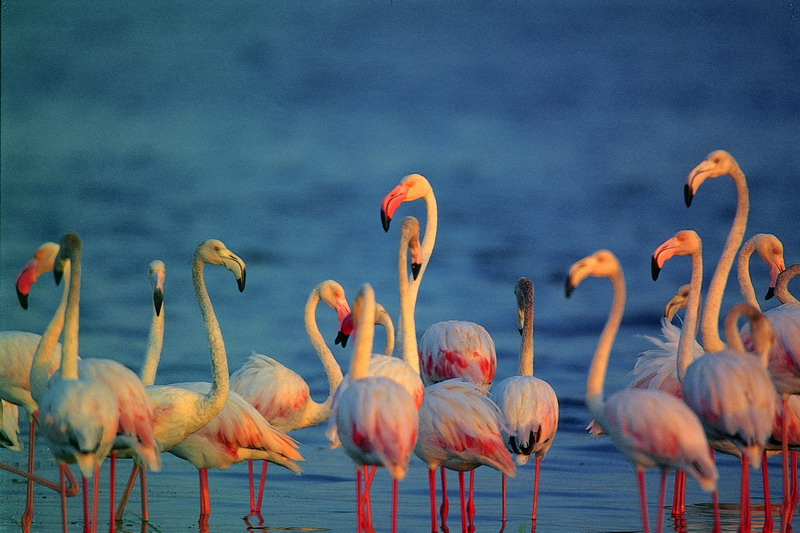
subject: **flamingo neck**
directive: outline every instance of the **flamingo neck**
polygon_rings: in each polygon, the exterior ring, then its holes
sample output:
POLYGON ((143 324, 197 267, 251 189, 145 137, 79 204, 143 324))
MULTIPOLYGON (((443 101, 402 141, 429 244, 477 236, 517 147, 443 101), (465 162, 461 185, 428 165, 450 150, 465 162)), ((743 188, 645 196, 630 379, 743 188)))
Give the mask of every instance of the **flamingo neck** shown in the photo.
POLYGON ((368 377, 374 337, 374 328, 375 306, 374 297, 366 296, 362 298, 361 312, 359 317, 357 317, 358 325, 356 340, 349 373, 350 377, 353 381, 368 377))
POLYGON ((760 310, 761 308, 757 299, 753 285, 750 272, 750 259, 755 250, 755 242, 749 239, 742 247, 738 254, 737 267, 737 275, 742 296, 747 302, 755 306, 760 310))
POLYGON ((315 425, 327 419, 330 413, 335 391, 343 379, 343 372, 326 343, 318 327, 316 319, 316 312, 320 299, 320 288, 319 286, 310 294, 305 307, 305 324, 307 333, 325 371, 329 385, 329 394, 323 403, 316 402, 311 398, 309 402, 314 412, 311 415, 312 420, 310 425, 315 425))
POLYGON ((726 347, 720 336, 719 325, 720 310, 723 296, 728 277, 738 249, 742 242, 746 228, 749 206, 749 195, 745 177, 741 170, 735 170, 731 174, 736 186, 738 199, 735 217, 718 264, 709 286, 706 302, 701 323, 701 332, 705 351, 712 353, 721 351, 726 347))
POLYGON ((612 346, 620 326, 625 306, 626 292, 624 274, 620 271, 610 276, 613 288, 613 301, 607 321, 601 334, 594 355, 587 380, 587 387, 585 401, 590 412, 594 418, 601 421, 605 419, 604 410, 603 389, 612 346))
POLYGON ((70 270, 69 286, 67 292, 67 302, 65 311, 61 369, 62 380, 78 379, 78 349, 80 309, 81 269, 81 251, 77 249, 72 249, 69 256, 70 270))
POLYGON ((398 321, 397 338, 397 344, 403 356, 404 360, 415 372, 419 373, 419 357, 415 321, 415 307, 419 288, 427 263, 424 254, 422 265, 416 281, 409 280, 407 261, 408 237, 401 238, 399 257, 399 271, 400 317, 398 321))
POLYGON ((210 421, 222 408, 226 402, 229 391, 229 377, 227 355, 220 327, 207 291, 204 279, 204 270, 205 264, 195 252, 192 269, 193 283, 196 295, 203 317, 208 336, 212 367, 212 384, 210 390, 204 397, 200 411, 201 416, 207 416, 210 421))
POLYGON ((423 197, 425 202, 427 210, 426 223, 423 240, 421 246, 423 255, 423 259, 420 271, 417 278, 417 282, 420 281, 426 269, 433 251, 435 244, 438 228, 438 207, 436 198, 432 189, 423 197))
POLYGON ((30 376, 30 389, 32 397, 38 404, 46 392, 49 373, 55 354, 57 345, 65 324, 65 312, 67 304, 70 281, 70 263, 65 263, 62 280, 64 284, 61 299, 53 317, 42 335, 33 358, 30 376))
POLYGON ((149 386, 154 384, 162 350, 163 344, 165 317, 165 305, 162 303, 160 314, 156 312, 154 308, 149 332, 145 357, 145 361, 140 371, 140 377, 141 381, 144 386, 149 386))
POLYGON ((767 319, 756 306, 744 303, 735 305, 726 317, 724 325, 726 336, 730 349, 742 352, 748 352, 744 345, 738 325, 738 320, 744 314, 750 322, 750 329, 754 346, 760 362, 766 369, 768 365, 769 355, 773 342, 773 332, 767 319))
POLYGON ((684 323, 682 328, 678 346, 677 359, 677 372, 679 380, 683 380, 687 367, 691 364, 694 344, 696 340, 699 315, 702 284, 703 270, 702 252, 698 250, 697 252, 691 255, 692 265, 690 284, 687 306, 684 323))
POLYGON ((789 291, 788 286, 789 281, 797 275, 800 271, 800 264, 796 264, 789 267, 782 273, 778 277, 774 291, 775 295, 782 304, 791 303, 797 303, 798 299, 793 296, 789 291))
POLYGON ((522 340, 521 345, 519 365, 519 375, 524 376, 534 376, 534 313, 532 300, 527 299, 525 303, 523 318, 522 340))

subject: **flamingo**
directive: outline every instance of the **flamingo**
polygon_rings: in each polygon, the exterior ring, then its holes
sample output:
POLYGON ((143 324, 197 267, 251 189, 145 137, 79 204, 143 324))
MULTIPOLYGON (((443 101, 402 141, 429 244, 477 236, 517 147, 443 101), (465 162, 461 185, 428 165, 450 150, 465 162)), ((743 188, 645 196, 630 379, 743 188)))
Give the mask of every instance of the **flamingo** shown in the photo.
MULTIPOLYGON (((667 260, 676 255, 690 255, 692 259, 692 277, 687 314, 678 349, 677 370, 682 386, 684 400, 699 416, 709 438, 715 446, 740 456, 742 463, 741 499, 742 513, 740 527, 749 523, 749 486, 748 465, 751 461, 757 469, 760 464, 761 456, 775 413, 775 393, 765 366, 753 357, 736 350, 725 350, 705 354, 693 360, 687 356, 694 342, 697 308, 702 277, 702 240, 693 230, 683 230, 660 246, 653 255, 654 279, 667 260), (729 441, 737 449, 729 450, 729 441)), ((706 310, 716 296, 709 292, 706 310)))
MULTIPOLYGON (((78 331, 82 244, 79 235, 69 232, 62 238, 59 259, 70 260, 71 272, 64 322, 65 331, 62 358, 61 379, 54 382, 39 401, 41 430, 53 454, 61 465, 68 463, 77 463, 82 471, 84 491, 84 532, 95 531, 89 509, 88 480, 96 475, 103 460, 111 451, 115 441, 119 424, 119 410, 117 398, 105 384, 99 381, 80 377, 78 363, 78 331)), ((66 502, 62 494, 63 528, 67 532, 66 511, 66 502)), ((58 274, 60 265, 55 267, 58 274)))
MULTIPOLYGON (((17 406, 22 406, 26 412, 29 424, 29 441, 27 478, 28 478, 26 506, 22 519, 23 529, 29 530, 32 523, 34 511, 34 498, 33 494, 36 421, 38 414, 38 404, 32 397, 30 387, 30 376, 34 355, 42 335, 19 331, 1 331, 0 336, 0 400, 5 404, 4 417, 9 417, 17 406)), ((38 247, 33 257, 25 266, 17 277, 16 288, 19 301, 22 308, 27 310, 30 288, 42 274, 51 270, 59 249, 58 243, 47 242, 38 247)), ((52 347, 53 356, 47 369, 47 378, 57 371, 61 362, 61 345, 57 341, 60 329, 56 338, 56 345, 52 347)), ((59 327, 63 327, 63 315, 67 300, 63 297, 53 320, 59 327)), ((48 482, 39 478, 34 478, 49 486, 48 482)), ((11 449, 22 450, 20 445, 11 449)), ((65 283, 64 294, 68 290, 65 283)), ((16 439, 16 434, 11 439, 16 439)))
MULTIPOLYGON (((239 394, 249 403, 276 429, 285 432, 321 424, 329 418, 334 394, 343 378, 341 369, 319 330, 316 319, 316 310, 321 300, 335 310, 341 325, 350 312, 350 307, 346 299, 345 292, 339 283, 333 280, 326 280, 314 287, 310 294, 305 307, 305 326, 310 339, 327 375, 329 387, 328 397, 321 403, 314 401, 307 383, 302 377, 273 358, 254 352, 242 366, 231 375, 231 389, 239 394)), ((252 494, 253 478, 252 461, 249 465, 251 489, 251 514, 261 514, 265 478, 269 462, 264 460, 257 504, 252 494)))
POLYGON ((666 474, 670 468, 684 470, 696 478, 702 488, 707 491, 715 491, 718 476, 700 420, 682 401, 664 391, 643 389, 624 389, 603 400, 604 381, 612 346, 620 325, 624 310, 626 294, 623 271, 617 257, 609 250, 601 250, 573 264, 570 269, 566 287, 567 298, 587 276, 608 277, 612 283, 614 294, 612 306, 593 358, 587 381, 586 405, 592 415, 620 450, 634 465, 637 471, 643 526, 646 533, 650 532, 646 500, 645 469, 658 465, 662 472, 659 508, 658 531, 662 532, 666 474))
MULTIPOLYGON (((495 377, 497 365, 495 345, 491 337, 484 327, 474 322, 449 320, 431 325, 422 336, 419 343, 421 376, 425 385, 456 377, 464 377, 484 388, 488 389, 495 377)), ((421 278, 425 271, 434 247, 438 224, 438 210, 435 196, 429 181, 421 174, 412 174, 405 177, 383 200, 381 210, 381 217, 384 230, 388 231, 392 219, 399 206, 404 202, 424 199, 427 207, 427 218, 425 234, 422 244, 422 265, 416 278, 421 278)))
MULTIPOLYGON (((208 264, 224 266, 234 274, 240 291, 244 290, 246 279, 246 266, 243 260, 218 240, 212 239, 200 243, 195 251, 192 263, 193 285, 206 327, 211 355, 213 383, 201 382, 179 383, 167 385, 147 385, 147 395, 154 409, 155 431, 162 449, 188 461, 198 468, 200 480, 200 517, 198 521, 202 529, 207 527, 211 511, 207 468, 226 468, 237 462, 252 459, 267 459, 283 464, 294 471, 300 471, 294 460, 302 460, 294 440, 271 427, 255 409, 237 394, 229 392, 230 381, 224 340, 204 280, 204 266, 208 264)), ((126 488, 125 501, 137 472, 135 466, 126 488)), ((160 353, 148 350, 148 355, 160 358, 160 353)))
POLYGON ((397 533, 398 493, 399 481, 405 477, 410 459, 418 438, 419 422, 417 407, 413 398, 402 385, 386 377, 369 376, 370 353, 373 343, 375 307, 374 291, 369 284, 364 284, 354 302, 354 315, 356 319, 357 337, 349 374, 352 383, 338 397, 335 421, 342 446, 357 466, 357 531, 373 531, 372 518, 369 506, 370 477, 367 473, 366 465, 385 465, 393 479, 392 531, 397 533), (361 486, 362 476, 364 480, 363 493, 361 486))
MULTIPOLYGON (((531 520, 536 522, 538 497, 540 463, 552 445, 558 427, 559 408, 557 395, 550 384, 534 375, 534 347, 533 328, 534 314, 533 309, 534 285, 528 278, 522 277, 517 281, 515 289, 519 318, 519 327, 522 338, 519 366, 519 375, 507 378, 496 385, 492 393, 509 426, 509 430, 505 435, 506 441, 518 465, 525 465, 531 456, 535 455, 535 481, 531 520)), ((503 507, 503 520, 505 521, 505 507, 506 479, 504 473, 502 477, 503 507)))

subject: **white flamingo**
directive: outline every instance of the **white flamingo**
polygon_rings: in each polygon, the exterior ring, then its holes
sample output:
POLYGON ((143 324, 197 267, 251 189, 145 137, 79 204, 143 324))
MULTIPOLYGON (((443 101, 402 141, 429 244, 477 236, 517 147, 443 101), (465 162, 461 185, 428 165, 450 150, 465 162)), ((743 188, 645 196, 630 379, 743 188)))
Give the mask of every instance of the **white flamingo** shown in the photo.
MULTIPOLYGON (((455 377, 464 377, 484 388, 488 389, 495 377, 497 365, 495 345, 491 337, 483 326, 469 321, 451 321, 435 323, 426 330, 419 342, 419 362, 423 382, 427 385, 455 377)), ((438 210, 435 196, 429 181, 421 174, 412 174, 405 177, 382 201, 381 216, 384 230, 388 231, 390 223, 398 207, 404 202, 424 199, 427 207, 427 219, 424 238, 422 242, 422 264, 417 278, 421 278, 425 271, 434 247, 438 224, 438 210)))
MULTIPOLYGON (((505 436, 507 444, 518 465, 526 464, 531 456, 535 456, 535 478, 531 519, 535 521, 537 517, 537 511, 540 465, 552 445, 557 430, 559 415, 559 408, 557 395, 550 384, 534 375, 534 285, 528 278, 522 277, 516 282, 515 293, 518 309, 519 327, 522 338, 518 375, 507 378, 495 386, 492 396, 506 419, 509 429, 505 436)), ((505 522, 506 486, 506 478, 504 473, 502 479, 503 505, 503 519, 505 522)))
POLYGON ((694 476, 704 490, 715 491, 717 473, 702 426, 696 415, 679 399, 663 391, 642 389, 624 389, 603 400, 604 381, 612 346, 620 325, 624 310, 626 295, 624 276, 618 260, 609 250, 601 250, 571 265, 566 287, 567 297, 587 276, 606 277, 611 280, 614 292, 612 307, 594 355, 587 380, 586 404, 591 414, 617 446, 636 467, 639 484, 639 490, 644 531, 650 532, 646 500, 645 469, 657 465, 662 471, 659 507, 658 532, 662 532, 666 474, 670 468, 684 470, 694 476))
MULTIPOLYGON (((316 312, 319 302, 323 302, 336 311, 340 327, 351 311, 343 289, 339 283, 333 280, 326 280, 314 287, 310 294, 305 307, 305 325, 307 333, 327 375, 329 387, 328 397, 321 403, 314 401, 307 383, 301 376, 272 357, 255 353, 248 358, 244 365, 231 375, 231 390, 239 394, 257 410, 275 428, 286 433, 298 429, 318 425, 329 419, 334 394, 343 378, 341 369, 319 330, 316 318, 316 312)), ((251 514, 260 514, 268 462, 264 460, 257 503, 253 495, 253 474, 252 461, 249 465, 251 493, 251 514)), ((339 337, 343 341, 346 345, 346 337, 339 337)))
POLYGON ((349 374, 351 382, 338 398, 335 419, 339 438, 345 450, 357 466, 357 531, 373 531, 371 511, 369 507, 369 490, 371 477, 367 472, 366 465, 386 466, 393 478, 392 532, 397 532, 398 492, 398 482, 405 477, 412 452, 417 441, 419 421, 417 408, 412 397, 403 386, 388 378, 369 375, 369 371, 374 329, 375 305, 374 292, 369 284, 364 284, 354 302, 354 312, 357 328, 356 343, 349 374), (361 486, 362 477, 364 481, 363 493, 361 486))

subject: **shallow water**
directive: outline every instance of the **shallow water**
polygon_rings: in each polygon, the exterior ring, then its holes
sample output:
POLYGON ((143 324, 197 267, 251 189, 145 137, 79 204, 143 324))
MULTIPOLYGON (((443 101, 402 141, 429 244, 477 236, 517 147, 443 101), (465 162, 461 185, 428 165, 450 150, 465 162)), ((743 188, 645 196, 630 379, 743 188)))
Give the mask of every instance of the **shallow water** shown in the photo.
MULTIPOLYGON (((733 214, 736 194, 729 179, 706 183, 690 209, 683 206, 682 189, 688 172, 712 149, 725 148, 736 157, 749 179, 751 209, 747 235, 769 231, 783 239, 787 264, 799 262, 800 151, 799 14, 794 3, 690 2, 650 5, 625 2, 529 2, 435 4, 422 2, 173 4, 72 2, 68 4, 4 3, 2 8, 2 138, 0 196, 0 303, 2 328, 42 332, 61 292, 46 277, 35 287, 28 312, 18 308, 12 283, 39 243, 76 229, 84 240, 81 354, 115 358, 138 371, 150 315, 147 265, 156 258, 167 262, 167 334, 157 383, 210 379, 205 335, 191 289, 189 261, 198 242, 219 237, 248 263, 248 289, 238 295, 228 273, 208 268, 207 281, 224 333, 232 370, 254 350, 276 356, 307 379, 317 400, 325 397, 327 382, 305 334, 301 313, 308 293, 320 280, 336 278, 352 296, 365 280, 374 286, 379 300, 397 317, 396 274, 397 224, 385 235, 377 218, 381 199, 406 173, 421 172, 431 180, 439 201, 440 223, 436 249, 424 280, 416 312, 418 331, 439 320, 457 318, 480 322, 493 334, 500 359, 497 381, 515 372, 519 345, 512 287, 525 275, 536 284, 536 372, 558 392, 562 418, 555 444, 543 464, 537 531, 639 531, 641 526, 633 469, 607 440, 593 440, 583 431, 589 417, 583 404, 585 374, 611 298, 607 281, 585 282, 568 301, 562 294, 568 265, 603 246, 616 252, 625 267, 630 299, 609 369, 607 391, 622 387, 637 353, 648 346, 641 334, 656 335, 663 305, 689 276, 689 261, 673 260, 656 284, 650 280, 649 255, 678 229, 695 228, 704 239, 708 265, 718 258, 733 214)), ((302 477, 271 467, 263 527, 353 530, 355 470, 342 450, 328 450, 321 427, 295 432, 306 460, 302 477)), ((164 472, 150 475, 151 531, 197 531, 197 475, 194 468, 166 454, 164 472)), ((212 531, 244 531, 248 502, 245 464, 212 474, 212 531)), ((401 488, 401 531, 425 531, 429 523, 427 472, 416 458, 401 488)), ((500 530, 499 474, 485 468, 478 469, 477 531, 500 530)), ((509 483, 509 531, 530 530, 531 464, 509 483)), ((0 530, 16 531, 24 500, 24 484, 0 471, 0 530)), ((719 457, 725 530, 736 530, 739 468, 731 458, 719 457)), ((710 497, 690 481, 686 531, 708 531, 710 497)), ((35 531, 60 531, 56 495, 39 489, 35 531)), ((378 473, 373 496, 378 530, 387 529, 390 484, 385 473, 378 473)), ((134 494, 122 530, 139 531, 138 496, 134 494)), ((766 290, 767 270, 755 260, 752 269, 758 295, 766 290)), ((456 478, 451 474, 451 528, 458 530, 456 478)), ((55 466, 43 448, 37 469, 54 480, 55 466)), ((780 497, 778 461, 771 460, 773 503, 780 497)), ((320 311, 320 327, 332 339, 335 319, 320 311)), ((405 204, 397 214, 424 217, 422 205, 405 204)), ((752 493, 758 522, 762 511, 757 472, 752 493)), ((2 450, 0 460, 22 465, 25 456, 2 450)), ((732 280, 724 308, 740 298, 732 280)), ((654 503, 657 474, 652 472, 648 486, 654 503)), ((352 352, 336 348, 343 367, 352 352)), ((78 521, 79 504, 73 501, 69 516, 78 521)))

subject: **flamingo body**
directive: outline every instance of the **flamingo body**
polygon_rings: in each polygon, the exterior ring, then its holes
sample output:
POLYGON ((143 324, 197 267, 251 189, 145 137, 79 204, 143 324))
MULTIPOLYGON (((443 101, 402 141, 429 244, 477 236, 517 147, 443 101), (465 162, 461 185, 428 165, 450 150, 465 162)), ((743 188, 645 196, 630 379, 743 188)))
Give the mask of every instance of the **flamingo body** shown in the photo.
POLYGON ((423 381, 427 385, 454 378, 463 377, 483 388, 489 388, 496 374, 497 364, 495 346, 493 340, 484 327, 473 322, 450 320, 434 324, 427 329, 420 340, 420 369, 423 381))
POLYGON ((505 435, 505 440, 518 465, 525 465, 533 454, 544 458, 552 445, 559 419, 558 401, 555 391, 549 383, 534 376, 512 376, 499 383, 492 392, 509 428, 505 435))

